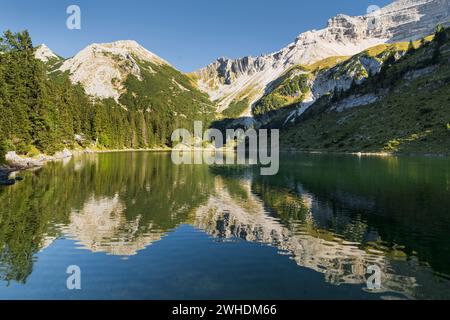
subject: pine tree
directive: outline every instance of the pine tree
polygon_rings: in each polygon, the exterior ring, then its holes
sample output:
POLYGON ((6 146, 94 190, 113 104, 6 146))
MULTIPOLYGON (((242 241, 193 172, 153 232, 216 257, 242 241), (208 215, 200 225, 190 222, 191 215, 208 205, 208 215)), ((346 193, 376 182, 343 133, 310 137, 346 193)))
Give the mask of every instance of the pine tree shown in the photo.
POLYGON ((431 60, 431 64, 439 64, 439 63, 441 59, 441 53, 440 46, 435 46, 431 60))
POLYGON ((436 32, 433 41, 435 43, 435 47, 433 53, 433 55, 431 59, 431 63, 433 64, 437 64, 440 62, 441 58, 441 48, 447 41, 447 33, 445 28, 441 25, 440 25, 436 28, 436 32))
POLYGON ((425 45, 426 44, 426 40, 423 36, 420 41, 420 43, 421 47, 425 45))
POLYGON ((445 44, 447 40, 447 33, 445 28, 441 25, 439 25, 436 29, 434 40, 435 44, 436 42, 438 46, 441 46, 445 44))
POLYGON ((416 50, 413 42, 411 41, 410 41, 408 46, 407 53, 407 54, 411 54, 414 53, 415 49, 416 50))

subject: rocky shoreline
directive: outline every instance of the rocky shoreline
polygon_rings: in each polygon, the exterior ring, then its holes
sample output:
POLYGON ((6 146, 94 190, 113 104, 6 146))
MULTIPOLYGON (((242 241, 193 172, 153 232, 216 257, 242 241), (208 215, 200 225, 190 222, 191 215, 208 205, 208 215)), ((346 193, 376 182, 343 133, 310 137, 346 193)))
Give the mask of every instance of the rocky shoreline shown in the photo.
POLYGON ((305 150, 293 148, 287 148, 285 149, 281 149, 279 153, 296 154, 322 154, 345 155, 360 156, 377 157, 389 157, 408 156, 421 157, 419 156, 426 157, 450 157, 450 153, 428 152, 429 153, 421 152, 354 152, 338 151, 316 150, 305 150))
POLYGON ((62 151, 57 153, 53 156, 41 155, 32 158, 28 157, 22 157, 18 155, 13 151, 6 154, 5 158, 7 165, 0 166, 0 185, 4 185, 8 186, 13 185, 18 181, 22 181, 22 178, 18 176, 11 178, 12 174, 20 171, 38 168, 42 167, 46 163, 52 161, 57 161, 73 157, 73 153, 66 149, 62 151))
MULTIPOLYGON (((131 149, 109 150, 92 150, 88 149, 75 151, 70 151, 67 149, 57 153, 53 156, 41 155, 33 158, 20 156, 13 152, 8 152, 5 157, 8 164, 6 165, 0 165, 0 186, 8 186, 13 185, 18 181, 23 179, 19 176, 12 176, 13 174, 21 171, 34 169, 42 167, 48 162, 56 161, 70 158, 76 154, 91 153, 104 153, 127 152, 169 152, 173 149, 167 148, 157 148, 153 149, 131 149)), ((281 153, 294 153, 317 154, 344 154, 358 156, 370 156, 387 157, 403 155, 408 156, 422 156, 445 157, 450 156, 449 154, 434 154, 412 153, 399 153, 377 152, 346 152, 312 151, 299 150, 297 149, 290 148, 280 150, 281 153)))

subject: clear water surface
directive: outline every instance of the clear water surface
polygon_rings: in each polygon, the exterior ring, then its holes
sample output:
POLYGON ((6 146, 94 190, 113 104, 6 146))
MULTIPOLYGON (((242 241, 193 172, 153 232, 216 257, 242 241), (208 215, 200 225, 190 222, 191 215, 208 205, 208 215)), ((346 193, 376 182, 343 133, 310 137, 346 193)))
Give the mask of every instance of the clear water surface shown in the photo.
POLYGON ((0 187, 0 299, 362 299, 417 299, 450 298, 450 159, 417 157, 364 157, 332 155, 283 155, 279 174, 272 177, 259 176, 259 168, 248 166, 173 165, 169 153, 130 152, 79 156, 64 162, 52 163, 37 171, 22 173, 24 180, 11 187, 0 187), (367 268, 374 265, 380 267, 382 288, 376 292, 366 289, 367 268), (67 290, 67 270, 71 264, 81 268, 81 290, 67 290))

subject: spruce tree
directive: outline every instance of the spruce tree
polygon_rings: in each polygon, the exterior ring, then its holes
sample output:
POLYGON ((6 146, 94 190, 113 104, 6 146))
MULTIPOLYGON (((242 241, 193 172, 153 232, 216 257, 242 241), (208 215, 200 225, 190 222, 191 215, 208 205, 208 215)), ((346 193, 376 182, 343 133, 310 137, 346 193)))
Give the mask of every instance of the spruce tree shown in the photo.
POLYGON ((415 47, 413 42, 411 40, 408 45, 407 54, 411 54, 415 51, 415 47))
POLYGON ((436 29, 435 37, 434 38, 434 42, 437 43, 438 46, 441 46, 445 44, 447 40, 447 33, 445 28, 441 25, 439 25, 436 29))

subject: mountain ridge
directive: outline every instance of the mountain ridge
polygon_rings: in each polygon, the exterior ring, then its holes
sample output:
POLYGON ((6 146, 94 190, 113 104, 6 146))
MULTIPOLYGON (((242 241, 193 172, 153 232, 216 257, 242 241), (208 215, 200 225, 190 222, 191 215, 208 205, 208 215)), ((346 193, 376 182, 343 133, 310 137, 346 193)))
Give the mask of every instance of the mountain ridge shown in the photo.
MULTIPOLYGON (((231 106, 246 101, 247 106, 241 116, 252 117, 252 106, 262 97, 271 84, 290 68, 300 64, 306 66, 334 56, 352 56, 377 45, 402 41, 416 40, 433 32, 437 24, 450 22, 450 2, 443 0, 397 0, 380 10, 357 16, 339 14, 329 19, 325 28, 303 32, 290 44, 278 51, 256 57, 250 56, 234 59, 222 57, 203 68, 187 74, 195 83, 199 90, 208 94, 211 100, 217 102, 217 111, 221 113, 231 106)), ((112 98, 117 102, 124 91, 123 85, 129 75, 140 76, 140 68, 135 60, 134 54, 142 60, 171 65, 166 61, 132 40, 120 40, 109 43, 94 43, 83 49, 73 57, 65 60, 58 70, 64 72, 69 72, 72 82, 82 84, 88 94, 94 97, 102 99, 112 98), (120 56, 124 63, 115 66, 114 56, 120 56), (97 55, 101 52, 107 53, 109 57, 97 55)), ((46 50, 39 49, 36 54, 39 59, 45 62, 56 55, 44 45, 46 50)))
MULTIPOLYGON (((326 29, 307 31, 299 35, 294 42, 282 49, 271 54, 254 57, 249 56, 236 59, 220 58, 209 65, 193 73, 200 88, 209 94, 212 100, 218 101, 219 111, 223 111, 234 101, 245 98, 249 99, 251 105, 261 98, 265 88, 289 68, 298 64, 307 65, 332 56, 351 56, 376 45, 392 42, 415 40, 432 33, 438 23, 447 23, 450 19, 450 2, 443 0, 398 0, 377 11, 362 16, 352 17, 342 14, 329 19, 326 29)), ((247 110, 247 116, 252 114, 247 110)))
MULTIPOLYGON (((385 62, 392 58, 399 59, 415 46, 412 42, 389 44, 395 39, 419 38, 431 34, 443 20, 447 25, 450 18, 450 2, 443 0, 398 0, 376 13, 355 17, 339 15, 329 20, 327 28, 303 33, 289 46, 275 53, 257 58, 245 57, 234 61, 224 58, 199 73, 185 74, 177 70, 166 61, 132 40, 123 40, 110 43, 91 44, 70 59, 63 59, 44 45, 34 47, 27 31, 15 34, 6 32, 1 44, 0 67, 0 99, 3 112, 0 152, 16 150, 21 154, 34 153, 33 149, 53 153, 65 147, 71 148, 95 146, 101 148, 149 148, 157 146, 171 146, 170 135, 176 128, 191 127, 193 121, 205 121, 206 127, 215 120, 229 127, 271 127, 295 123, 308 108, 325 97, 338 97, 381 71, 385 62)), ((348 104, 337 108, 345 109, 376 102, 374 96, 363 96, 348 104)))
MULTIPOLYGON (((397 51, 388 49, 379 70, 370 76, 362 75, 363 81, 353 83, 345 90, 334 90, 323 95, 301 113, 295 110, 291 119, 283 124, 272 121, 269 125, 282 125, 281 144, 283 149, 310 151, 377 153, 411 153, 448 155, 450 143, 449 93, 450 67, 450 28, 446 29, 439 27, 434 37, 430 37, 417 43, 410 43, 407 48, 400 46, 397 51)), ((277 112, 285 115, 293 109, 286 108, 277 112)), ((343 65, 339 65, 329 71, 337 72, 343 65)))
POLYGON ((139 78, 141 77, 141 68, 138 64, 138 60, 151 62, 157 65, 170 65, 169 63, 146 49, 133 40, 121 40, 116 42, 106 43, 96 43, 89 45, 72 58, 66 60, 58 70, 64 72, 68 71, 72 82, 82 84, 88 94, 95 97, 103 99, 112 98, 117 102, 124 91, 123 83, 126 81, 129 75, 133 75, 139 78))

